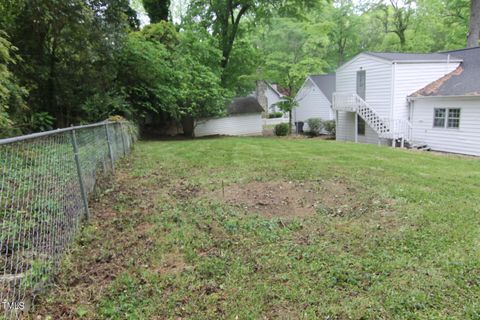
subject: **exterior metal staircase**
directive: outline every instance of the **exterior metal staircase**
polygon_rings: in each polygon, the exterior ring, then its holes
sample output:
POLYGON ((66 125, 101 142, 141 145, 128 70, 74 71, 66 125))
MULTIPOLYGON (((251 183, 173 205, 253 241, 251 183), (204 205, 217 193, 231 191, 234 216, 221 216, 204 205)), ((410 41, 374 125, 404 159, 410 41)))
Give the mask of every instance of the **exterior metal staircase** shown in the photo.
POLYGON ((360 97, 356 94, 346 93, 334 93, 333 98, 333 109, 339 111, 355 112, 377 133, 380 138, 391 139, 394 141, 400 140, 403 146, 404 142, 411 142, 411 134, 412 128, 410 122, 407 120, 381 117, 375 109, 360 97))

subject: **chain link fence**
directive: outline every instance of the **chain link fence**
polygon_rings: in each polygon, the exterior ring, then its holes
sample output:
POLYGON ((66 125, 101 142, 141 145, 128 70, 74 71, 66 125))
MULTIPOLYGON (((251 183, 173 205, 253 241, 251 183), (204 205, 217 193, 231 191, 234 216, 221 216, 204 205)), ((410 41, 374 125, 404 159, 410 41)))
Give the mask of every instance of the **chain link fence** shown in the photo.
POLYGON ((63 255, 74 238, 80 222, 89 216, 88 205, 88 196, 94 189, 100 174, 114 171, 116 161, 128 153, 137 137, 137 128, 128 122, 104 122, 95 124, 64 129, 0 140, 0 306, 5 319, 17 318, 30 308, 35 296, 40 292, 58 267, 63 255))

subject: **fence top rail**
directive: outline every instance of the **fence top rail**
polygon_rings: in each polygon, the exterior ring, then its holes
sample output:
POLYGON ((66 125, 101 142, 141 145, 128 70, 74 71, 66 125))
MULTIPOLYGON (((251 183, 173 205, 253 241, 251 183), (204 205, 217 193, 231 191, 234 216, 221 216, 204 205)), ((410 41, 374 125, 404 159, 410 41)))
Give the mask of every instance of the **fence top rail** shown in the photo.
POLYGON ((14 137, 4 139, 0 139, 0 146, 3 145, 23 141, 42 137, 71 131, 76 130, 82 129, 102 126, 106 124, 121 123, 123 122, 107 121, 103 121, 97 123, 85 125, 75 126, 59 129, 42 132, 25 135, 14 137))

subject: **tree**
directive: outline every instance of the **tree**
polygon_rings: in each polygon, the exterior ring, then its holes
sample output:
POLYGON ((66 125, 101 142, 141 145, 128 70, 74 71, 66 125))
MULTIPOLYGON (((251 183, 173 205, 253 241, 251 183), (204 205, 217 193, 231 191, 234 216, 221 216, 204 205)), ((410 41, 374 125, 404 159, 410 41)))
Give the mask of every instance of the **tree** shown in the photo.
POLYGON ((292 113, 293 109, 297 107, 298 103, 293 96, 284 96, 281 101, 277 102, 277 105, 282 112, 288 112, 289 116, 289 131, 291 134, 292 130, 292 113))
POLYGON ((179 88, 180 76, 177 72, 173 59, 174 51, 179 42, 178 34, 171 24, 164 22, 157 24, 150 24, 140 31, 134 32, 129 35, 117 58, 118 69, 117 83, 118 91, 123 93, 130 107, 128 116, 140 119, 145 118, 149 113, 158 114, 162 111, 173 115, 179 96, 179 88))
POLYGON ((194 136, 194 130, 199 120, 210 117, 224 115, 227 102, 231 96, 229 92, 222 87, 221 82, 221 69, 219 65, 222 57, 221 53, 217 48, 216 41, 205 31, 191 29, 180 33, 180 43, 175 56, 177 58, 175 64, 182 73, 182 80, 178 109, 173 116, 182 123, 184 134, 188 136, 194 136))
POLYGON ((329 25, 322 22, 308 21, 300 21, 290 18, 277 18, 272 20, 273 25, 270 29, 267 38, 258 42, 258 45, 264 53, 265 56, 264 77, 269 80, 278 84, 286 89, 293 97, 308 75, 322 73, 323 69, 329 67, 324 59, 326 54, 329 41, 327 34, 329 25))
MULTIPOLYGON (((228 67, 234 45, 240 29, 241 22, 248 16, 253 21, 259 21, 267 19, 273 16, 273 11, 281 15, 298 15, 305 6, 312 6, 315 1, 311 0, 270 1, 264 0, 255 1, 253 0, 212 0, 208 1, 202 0, 194 0, 191 2, 189 15, 191 21, 200 20, 200 24, 206 29, 211 29, 214 36, 218 38, 219 42, 219 46, 222 52, 221 68, 225 69, 228 67)), ((227 75, 224 71, 222 77, 224 83, 226 82, 227 75)))
POLYGON ((11 129, 14 122, 14 117, 17 116, 19 111, 27 110, 23 99, 26 94, 26 90, 17 83, 17 80, 10 70, 9 67, 17 62, 17 58, 14 53, 15 49, 8 40, 5 33, 0 32, 0 137, 7 135, 11 129))
POLYGON ((167 21, 169 16, 169 14, 170 0, 142 0, 144 9, 146 10, 149 17, 151 23, 157 23, 161 21, 167 21))
POLYGON ((413 0, 390 0, 390 5, 386 5, 382 2, 379 7, 383 13, 382 21, 384 25, 384 29, 386 33, 393 33, 397 35, 399 39, 400 43, 400 48, 405 50, 406 42, 406 32, 409 26, 412 14, 414 13, 413 3, 414 5, 415 1, 413 0))
POLYGON ((479 45, 480 28, 480 0, 471 0, 469 30, 467 40, 467 46, 468 48, 473 47, 475 47, 479 45))
POLYGON ((358 36, 358 28, 360 24, 358 22, 359 16, 354 13, 353 3, 350 1, 342 1, 339 7, 333 7, 331 10, 332 12, 328 18, 332 21, 332 26, 329 32, 329 36, 331 39, 331 43, 335 49, 336 61, 335 66, 339 66, 345 62, 349 49, 354 48, 355 52, 357 48, 355 48, 358 36))
POLYGON ((80 122, 87 117, 80 106, 96 94, 108 92, 113 86, 113 82, 116 76, 116 66, 114 62, 114 52, 120 47, 127 31, 139 25, 127 0, 93 0, 87 2, 83 0, 33 0, 18 9, 13 23, 8 26, 13 44, 18 48, 18 53, 23 62, 14 66, 13 71, 19 79, 22 85, 28 89, 29 93, 27 100, 31 113, 46 112, 55 118, 57 128, 80 122))
POLYGON ((198 119, 222 114, 225 110, 225 105, 227 93, 221 86, 220 77, 221 70, 219 66, 221 55, 212 37, 206 32, 188 30, 178 33, 172 24, 163 21, 157 24, 148 25, 141 31, 133 33, 129 36, 118 60, 120 70, 118 79, 119 83, 119 91, 125 93, 126 100, 131 106, 133 116, 137 118, 145 118, 149 115, 167 116, 183 125, 185 135, 193 136, 195 126, 198 119))

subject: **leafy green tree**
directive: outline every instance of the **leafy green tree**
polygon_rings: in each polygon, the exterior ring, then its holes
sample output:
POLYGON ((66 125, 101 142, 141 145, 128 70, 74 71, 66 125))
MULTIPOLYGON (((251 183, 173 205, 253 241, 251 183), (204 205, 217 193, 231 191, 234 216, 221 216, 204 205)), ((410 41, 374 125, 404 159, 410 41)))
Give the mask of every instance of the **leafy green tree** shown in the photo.
POLYGON ((95 94, 109 92, 116 77, 116 67, 113 54, 120 47, 127 32, 133 27, 138 26, 133 10, 129 7, 128 0, 94 0, 90 1, 78 0, 31 0, 28 5, 22 6, 15 16, 14 23, 9 26, 12 41, 23 61, 12 70, 29 92, 27 102, 32 113, 39 112, 47 112, 55 118, 56 126, 61 127, 80 122, 88 117, 81 106, 95 94))
POLYGON ((227 101, 231 96, 229 92, 222 87, 221 80, 221 68, 218 67, 222 57, 220 50, 218 50, 214 40, 208 33, 190 30, 181 33, 181 41, 176 56, 176 67, 182 71, 181 93, 177 111, 174 117, 182 122, 184 133, 189 136, 193 136, 195 127, 200 119, 224 114, 227 101))
MULTIPOLYGON (((275 14, 284 15, 300 15, 305 8, 313 6, 316 2, 312 0, 302 0, 270 1, 262 0, 258 1, 248 0, 241 0, 237 1, 231 0, 213 0, 209 1, 201 0, 192 0, 189 12, 190 20, 193 21, 199 20, 201 25, 205 28, 212 31, 213 35, 218 38, 219 44, 222 53, 221 68, 226 69, 229 64, 233 49, 241 28, 241 22, 247 18, 253 21, 263 21, 267 20, 275 14)), ((223 78, 224 84, 228 75, 224 72, 223 78)))
POLYGON ((169 14, 170 0, 142 0, 144 9, 147 11, 151 23, 157 23, 163 20, 163 21, 167 21, 169 16, 169 14))
POLYGON ((353 1, 341 1, 339 6, 331 6, 327 12, 326 17, 331 23, 330 29, 328 34, 329 36, 331 45, 328 53, 329 57, 327 58, 330 63, 330 65, 335 67, 344 63, 346 59, 357 53, 358 47, 359 28, 361 24, 361 17, 355 14, 353 1))
POLYGON ((27 93, 25 88, 21 87, 18 83, 18 81, 10 70, 10 66, 14 65, 18 61, 14 53, 15 48, 10 43, 5 33, 0 32, 0 137, 8 135, 12 129, 17 116, 18 118, 21 112, 27 109, 24 99, 27 93))
POLYGON ((145 118, 149 115, 165 115, 183 124, 185 134, 192 136, 197 119, 223 114, 225 110, 227 92, 222 88, 220 78, 221 70, 220 66, 221 52, 217 49, 215 40, 205 31, 188 30, 178 33, 172 24, 164 21, 144 27, 142 31, 131 33, 118 60, 120 68, 119 75, 119 90, 125 94, 127 103, 131 105, 135 117, 145 118))
POLYGON ((175 49, 179 42, 178 35, 175 29, 169 23, 149 24, 141 31, 130 33, 117 59, 119 69, 117 79, 118 90, 123 93, 131 109, 127 115, 144 118, 150 113, 158 113, 162 111, 171 114, 176 110, 179 97, 178 85, 180 77, 174 65, 173 57, 175 49))
POLYGON ((326 54, 329 41, 327 33, 330 25, 319 22, 298 21, 290 18, 277 18, 272 21, 274 26, 271 27, 268 38, 264 41, 259 42, 258 46, 263 46, 263 51, 265 55, 265 77, 287 89, 293 97, 307 76, 311 74, 320 73, 329 67, 323 58, 326 54))
POLYGON ((285 113, 288 112, 289 116, 289 131, 291 134, 292 130, 292 111, 298 106, 298 102, 296 101, 295 97, 291 96, 284 96, 281 101, 277 102, 277 107, 278 105, 279 109, 285 113))

